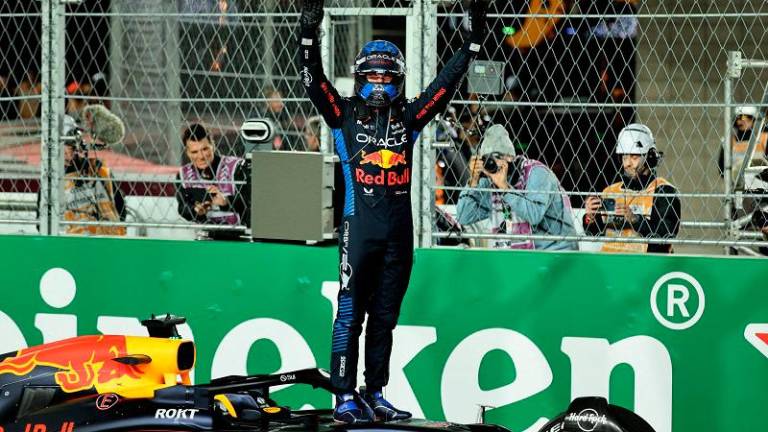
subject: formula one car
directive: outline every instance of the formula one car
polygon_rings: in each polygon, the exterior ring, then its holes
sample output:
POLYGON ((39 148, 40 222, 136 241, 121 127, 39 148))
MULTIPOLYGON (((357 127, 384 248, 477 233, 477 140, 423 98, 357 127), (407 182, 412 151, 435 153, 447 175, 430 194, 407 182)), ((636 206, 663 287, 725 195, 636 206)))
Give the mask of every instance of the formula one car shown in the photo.
MULTIPOLYGON (((294 410, 280 405, 270 398, 270 388, 278 385, 303 384, 333 392, 328 374, 319 368, 269 375, 230 376, 212 380, 209 384, 192 385, 189 376, 195 361, 195 343, 180 338, 176 326, 185 322, 184 318, 166 315, 142 321, 150 337, 106 335, 81 336, 0 355, 0 432, 65 432, 140 431, 144 432, 183 431, 252 431, 383 432, 396 431, 509 432, 505 427, 483 424, 461 424, 413 419, 386 423, 380 422, 351 425, 336 423, 332 420, 332 410, 294 410)), ((576 398, 566 410, 542 428, 540 432, 653 432, 651 426, 633 412, 608 403, 603 397, 576 398)))
POLYGON ((295 411, 280 405, 270 398, 269 387, 288 384, 303 384, 332 391, 328 374, 318 368, 271 375, 231 376, 212 380, 209 384, 192 385, 189 374, 195 363, 194 342, 180 339, 176 326, 184 322, 184 318, 166 315, 142 321, 149 333, 149 337, 105 335, 81 336, 0 355, 0 432, 195 431, 347 431, 508 431, 500 426, 478 424, 468 425, 414 419, 395 422, 348 425, 333 422, 330 410, 307 410, 295 411))

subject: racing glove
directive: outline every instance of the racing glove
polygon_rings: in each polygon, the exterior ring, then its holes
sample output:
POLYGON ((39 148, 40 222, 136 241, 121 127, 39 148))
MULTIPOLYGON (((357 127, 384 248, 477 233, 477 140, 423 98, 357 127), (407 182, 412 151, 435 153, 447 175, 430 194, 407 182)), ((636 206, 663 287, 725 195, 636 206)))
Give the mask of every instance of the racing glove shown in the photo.
POLYGON ((302 35, 314 35, 319 27, 324 15, 323 4, 324 0, 304 0, 299 21, 301 29, 302 35))
POLYGON ((471 5, 469 14, 471 31, 470 36, 470 42, 473 44, 482 45, 487 34, 487 0, 473 0, 471 5))

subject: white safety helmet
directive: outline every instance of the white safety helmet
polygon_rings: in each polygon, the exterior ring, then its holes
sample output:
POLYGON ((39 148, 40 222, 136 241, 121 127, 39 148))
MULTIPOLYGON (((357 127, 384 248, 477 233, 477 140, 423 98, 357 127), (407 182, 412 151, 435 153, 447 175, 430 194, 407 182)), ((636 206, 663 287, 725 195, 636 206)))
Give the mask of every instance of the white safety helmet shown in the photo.
POLYGON ((744 105, 746 106, 737 106, 734 113, 736 117, 740 116, 741 115, 745 115, 750 116, 754 118, 757 116, 758 110, 756 106, 748 106, 744 105))
POLYGON ((647 155, 651 149, 656 150, 656 142, 650 129, 645 125, 637 123, 633 123, 628 125, 621 130, 618 136, 617 141, 616 153, 620 155, 626 154, 647 155))

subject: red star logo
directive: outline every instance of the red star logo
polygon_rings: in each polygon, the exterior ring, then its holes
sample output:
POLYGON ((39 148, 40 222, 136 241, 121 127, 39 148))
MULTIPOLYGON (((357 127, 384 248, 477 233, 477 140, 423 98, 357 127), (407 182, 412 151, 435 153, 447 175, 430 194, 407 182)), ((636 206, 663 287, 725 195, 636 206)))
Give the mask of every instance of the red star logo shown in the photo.
POLYGON ((744 332, 744 336, 746 340, 765 356, 768 357, 768 323, 752 323, 747 325, 744 332))

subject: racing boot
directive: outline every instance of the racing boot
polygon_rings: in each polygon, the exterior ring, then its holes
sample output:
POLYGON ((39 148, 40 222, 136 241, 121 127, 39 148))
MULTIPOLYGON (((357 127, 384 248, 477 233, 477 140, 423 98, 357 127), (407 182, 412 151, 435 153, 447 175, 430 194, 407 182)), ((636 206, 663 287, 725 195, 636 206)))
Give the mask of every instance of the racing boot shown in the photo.
POLYGON ((336 401, 336 406, 333 413, 333 419, 338 422, 346 423, 350 424, 369 423, 374 421, 374 414, 372 410, 364 401, 357 398, 351 393, 346 393, 337 396, 336 401))
POLYGON ((372 409, 375 415, 376 420, 385 422, 399 420, 404 420, 412 417, 412 413, 397 409, 383 397, 383 394, 380 390, 368 392, 365 387, 360 387, 360 393, 363 399, 372 409))

